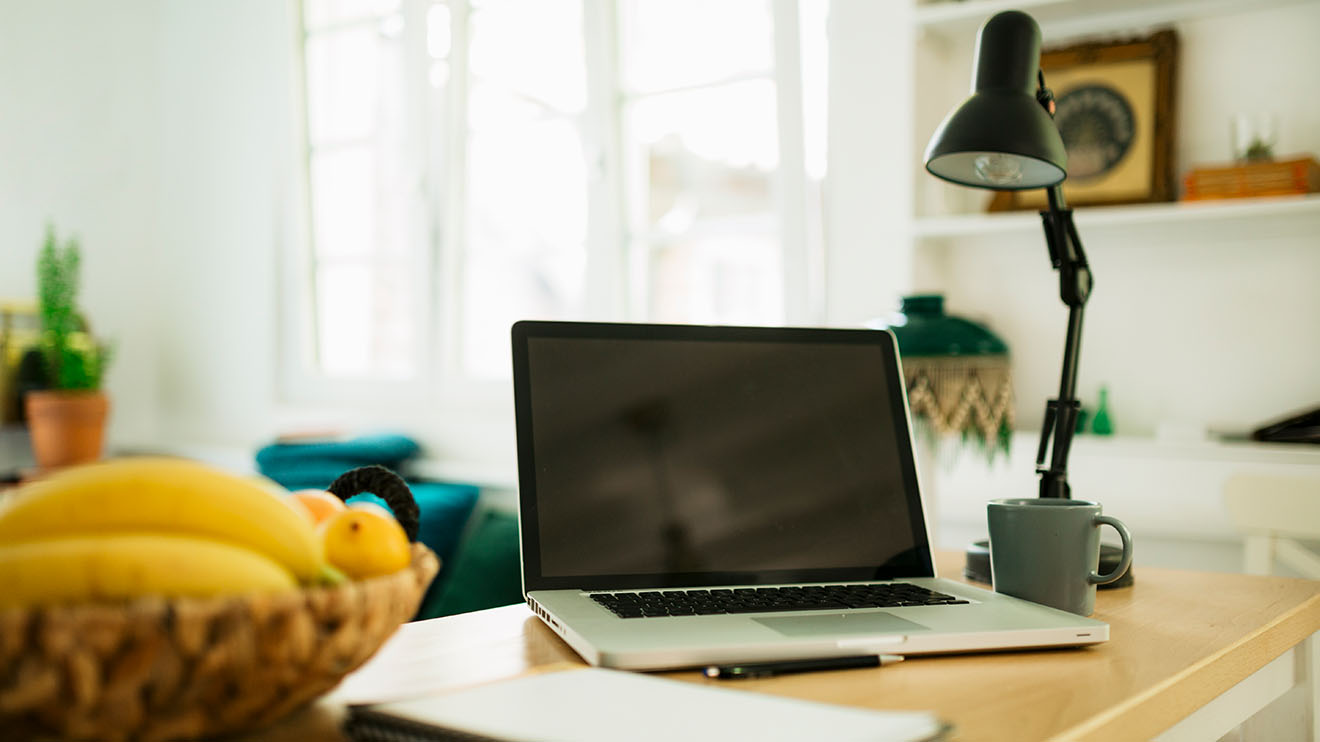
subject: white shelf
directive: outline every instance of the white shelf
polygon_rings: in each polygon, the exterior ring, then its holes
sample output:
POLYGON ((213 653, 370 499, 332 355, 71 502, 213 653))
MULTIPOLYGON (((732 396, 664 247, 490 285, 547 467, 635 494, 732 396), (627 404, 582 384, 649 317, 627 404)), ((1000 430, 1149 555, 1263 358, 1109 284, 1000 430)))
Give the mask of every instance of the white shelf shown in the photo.
MULTIPOLYGON (((1320 220, 1320 194, 1306 196, 1190 202, 1182 202, 1120 206, 1076 207, 1074 218, 1080 231, 1135 225, 1170 225, 1224 221, 1304 219, 1320 220)), ((919 239, 930 239, 1037 232, 1041 230, 1040 216, 1034 211, 917 218, 913 225, 913 236, 919 239)))
POLYGON ((1031 15, 1040 25, 1047 46, 1069 37, 1128 31, 1175 23, 1198 18, 1257 11, 1271 7, 1301 3, 1309 0, 968 0, 964 2, 942 0, 919 5, 916 9, 915 22, 918 29, 965 41, 973 37, 981 24, 993 14, 1006 10, 1021 10, 1031 15))
MULTIPOLYGON (((1320 467, 1320 444, 1262 442, 1246 439, 1222 439, 1207 433, 1206 438, 1159 437, 1132 435, 1100 436, 1087 433, 1075 435, 1072 440, 1070 462, 1085 461, 1091 463, 1103 461, 1103 466, 1111 466, 1115 461, 1152 460, 1178 465, 1204 461, 1229 466, 1247 465, 1284 466, 1299 465, 1320 467)), ((1040 430, 1018 429, 1012 433, 1012 462, 1006 465, 1035 477, 1033 463, 1040 437, 1040 430)), ((968 457, 975 461, 975 454, 963 453, 968 457)))
MULTIPOLYGON (((1201 440, 1165 439, 1133 436, 1106 437, 1091 435, 1078 435, 1073 438, 1073 452, 1085 457, 1135 459, 1154 459, 1168 461, 1211 461, 1220 463, 1274 465, 1297 465, 1320 466, 1320 445, 1293 443, 1270 443, 1247 440, 1225 440, 1209 439, 1201 440)), ((1039 432, 1015 432, 1014 446, 1027 444, 1033 453, 1039 439, 1039 432)))
MULTIPOLYGON (((1137 534, 1143 551, 1157 541, 1168 556, 1183 552, 1190 543, 1238 542, 1241 537, 1228 518, 1222 503, 1223 488, 1230 478, 1244 472, 1285 476, 1312 476, 1320 466, 1320 445, 1207 440, 1164 440, 1150 437, 1082 435, 1075 437, 1067 470, 1074 498, 1104 502, 1105 511, 1120 518, 1137 534)), ((1004 497, 1034 497, 1039 488, 1035 466, 1038 432, 1020 431, 1014 433, 1010 455, 990 465, 976 452, 961 450, 938 464, 934 494, 944 535, 949 533, 943 526, 984 529, 986 501, 1004 497)))

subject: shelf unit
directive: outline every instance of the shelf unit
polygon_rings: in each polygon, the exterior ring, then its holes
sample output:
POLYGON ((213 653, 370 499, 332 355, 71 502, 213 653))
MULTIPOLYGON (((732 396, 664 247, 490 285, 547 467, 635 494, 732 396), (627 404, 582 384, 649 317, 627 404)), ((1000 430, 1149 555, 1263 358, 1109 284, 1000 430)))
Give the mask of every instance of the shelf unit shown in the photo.
POLYGON ((1303 3, 1309 0, 1150 0, 970 0, 963 2, 940 1, 917 4, 914 15, 915 26, 920 30, 959 39, 969 38, 986 18, 1005 10, 1021 10, 1035 17, 1046 38, 1054 40, 1096 33, 1101 33, 1173 23, 1240 12, 1252 12, 1280 6, 1303 3))
MULTIPOLYGON (((1221 162, 1229 153, 1229 117, 1244 110, 1274 110, 1280 114, 1279 152, 1320 154, 1320 99, 1303 93, 1320 85, 1320 48, 1312 41, 1320 16, 1318 0, 910 0, 906 3, 841 3, 832 9, 831 70, 831 136, 830 283, 833 317, 848 323, 890 312, 900 293, 943 292, 948 312, 985 324, 1011 348, 1016 433, 1012 453, 987 465, 985 456, 967 448, 919 456, 941 523, 940 538, 956 546, 962 537, 983 537, 986 499, 1030 496, 1037 490, 1034 461, 1044 401, 1057 392, 1066 315, 1036 212, 982 213, 988 192, 947 185, 925 172, 921 158, 932 131, 970 89, 976 30, 997 11, 1019 8, 1037 18, 1047 46, 1065 45, 1083 36, 1129 37, 1172 24, 1180 36, 1174 146, 1175 178, 1201 163, 1221 162)), ((1240 470, 1306 474, 1320 470, 1320 447, 1196 440, 1190 430, 1250 430, 1271 419, 1320 403, 1320 293, 1320 196, 1077 207, 1075 217, 1096 281, 1082 343, 1078 396, 1090 408, 1107 387, 1112 418, 1122 438, 1078 437, 1068 472, 1078 497, 1095 498, 1140 532, 1144 563, 1238 566, 1241 546, 1222 509, 1222 484, 1240 470)))
MULTIPOLYGON (((1061 46, 1080 39, 1137 36, 1172 25, 1180 36, 1174 145, 1175 178, 1197 164, 1222 161, 1227 156, 1229 116, 1242 110, 1266 109, 1280 114, 1280 152, 1320 154, 1320 103, 1295 93, 1320 85, 1320 54, 1308 35, 1320 16, 1317 0, 913 0, 909 13, 911 49, 893 53, 892 64, 911 64, 913 107, 907 128, 893 126, 894 134, 911 136, 912 168, 896 173, 886 187, 895 199, 906 196, 906 259, 911 261, 912 291, 946 293, 950 312, 986 323, 1014 349, 1014 389, 1019 425, 1032 426, 1058 378, 1058 350, 1052 343, 1061 311, 1048 265, 1038 254, 1044 247, 1039 214, 1034 210, 984 213, 988 192, 948 185, 926 174, 919 159, 929 137, 948 110, 967 96, 977 29, 997 11, 1024 10, 1040 24, 1044 46, 1061 46)), ((1320 267, 1320 193, 1306 196, 1106 206, 1076 205, 1075 219, 1099 285, 1087 321, 1079 393, 1089 400, 1101 384, 1112 388, 1133 442, 1092 447, 1102 451, 1150 451, 1153 458, 1171 453, 1168 445, 1147 443, 1161 427, 1206 424, 1245 428, 1284 411, 1320 402, 1320 385, 1308 370, 1320 367, 1320 349, 1299 339, 1320 336, 1320 300, 1311 287, 1320 267)), ((1250 465, 1259 448, 1206 448, 1205 465, 1221 454, 1250 465)))
MULTIPOLYGON (((1068 474, 1075 498, 1102 501, 1106 511, 1123 519, 1139 536, 1144 561, 1173 565, 1192 554, 1213 555, 1220 569, 1240 568, 1240 536, 1221 507, 1225 483, 1236 474, 1247 471, 1285 476, 1311 476, 1320 466, 1320 445, 1204 440, 1164 440, 1132 436, 1102 437, 1083 435, 1076 438, 1068 474)), ((1021 430, 1014 434, 1010 456, 988 466, 976 453, 961 451, 939 463, 941 474, 936 493, 943 533, 953 542, 983 533, 986 501, 992 498, 1034 496, 1037 484, 1033 466, 1038 434, 1021 430)))
MULTIPOLYGON (((1086 230, 1143 225, 1203 224, 1215 221, 1290 220, 1320 220, 1320 193, 1309 196, 1168 203, 1127 206, 1078 207, 1075 213, 1075 220, 1080 230, 1086 230)), ((917 218, 913 226, 913 236, 920 239, 944 238, 998 234, 1039 233, 1041 229, 1040 216, 1034 211, 917 218)))
MULTIPOLYGON (((917 52, 916 134, 914 145, 919 155, 931 131, 951 106, 963 100, 972 68, 972 51, 979 26, 997 12, 1014 9, 1029 13, 1039 23, 1045 47, 1065 45, 1081 37, 1112 38, 1141 35, 1162 27, 1182 28, 1235 16, 1247 20, 1278 9, 1316 7, 1316 0, 913 0, 911 19, 917 49, 934 50, 933 54, 917 52), (922 65, 947 66, 934 72, 922 65)), ((1196 47, 1197 60, 1188 60, 1190 39, 1183 37, 1177 82, 1175 179, 1196 163, 1220 162, 1226 158, 1228 114, 1235 110, 1221 111, 1223 101, 1238 99, 1290 79, 1304 82, 1287 86, 1288 91, 1312 89, 1317 77, 1309 62, 1312 55, 1277 55, 1279 46, 1264 38, 1254 49, 1206 49, 1205 44, 1196 47), (1224 147, 1208 147, 1204 135, 1205 121, 1222 119, 1224 147), (1209 62, 1209 54, 1217 67, 1210 80, 1192 75, 1185 65, 1209 62), (1275 55, 1275 63, 1263 68, 1256 59, 1262 51, 1275 55), (1235 55, 1244 62, 1229 70, 1221 60, 1235 55), (1183 142, 1189 128, 1199 128, 1196 135, 1183 142), (1216 74, 1232 78, 1226 86, 1216 74)), ((915 179, 918 194, 912 234, 917 237, 973 234, 980 229, 1016 231, 1022 215, 990 215, 995 221, 972 223, 960 221, 964 212, 979 210, 980 204, 962 188, 932 181, 923 171, 915 179), (953 195, 953 206, 941 205, 942 195, 953 195)), ((1267 97, 1266 103, 1293 125, 1299 144, 1297 154, 1320 152, 1320 141, 1312 134, 1318 107, 1287 93, 1267 97)), ((1181 219, 1214 219, 1209 211, 1187 211, 1183 203, 1137 206, 1138 212, 1106 207, 1095 213, 1121 212, 1112 219, 1087 217, 1097 224, 1110 225, 1177 222, 1181 219)), ((1259 215, 1306 216, 1310 207, 1264 206, 1258 210, 1259 215)), ((1242 204, 1222 212, 1221 216, 1250 219, 1256 209, 1242 204)))
MULTIPOLYGON (((1172 438, 1168 439, 1127 436, 1106 437, 1091 435, 1080 435, 1074 439, 1080 455, 1097 459, 1171 459, 1269 466, 1296 465, 1320 468, 1320 446, 1296 443, 1271 443, 1248 440, 1192 439, 1172 438)), ((1020 431, 1015 434, 1014 445, 1034 450, 1039 434, 1035 432, 1020 431)))

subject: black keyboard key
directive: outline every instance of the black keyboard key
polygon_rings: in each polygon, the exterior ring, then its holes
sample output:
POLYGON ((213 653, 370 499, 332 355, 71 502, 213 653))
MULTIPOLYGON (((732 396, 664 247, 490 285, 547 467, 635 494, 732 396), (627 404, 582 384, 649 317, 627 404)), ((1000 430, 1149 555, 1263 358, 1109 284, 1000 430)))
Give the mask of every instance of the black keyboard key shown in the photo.
POLYGON ((729 607, 727 612, 733 614, 768 612, 786 612, 816 610, 830 610, 845 609, 849 607, 841 603, 814 602, 803 604, 787 604, 774 606, 760 605, 734 605, 729 607))
POLYGON ((750 588, 727 588, 609 593, 592 594, 592 600, 624 618, 699 615, 713 615, 728 613, 786 612, 815 610, 836 610, 852 608, 884 608, 963 604, 969 602, 922 587, 903 583, 880 583, 876 584, 830 585, 750 588))

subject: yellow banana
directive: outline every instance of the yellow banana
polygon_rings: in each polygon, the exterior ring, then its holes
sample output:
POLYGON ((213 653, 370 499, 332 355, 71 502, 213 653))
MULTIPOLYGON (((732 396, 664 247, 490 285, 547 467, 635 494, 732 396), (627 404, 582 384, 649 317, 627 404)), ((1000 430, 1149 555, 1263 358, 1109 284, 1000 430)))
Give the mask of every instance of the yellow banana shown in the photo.
POLYGON ((119 533, 52 538, 0 545, 0 608, 95 600, 128 599, 146 595, 204 597, 297 589, 297 582, 286 568, 254 550, 212 539, 156 533, 119 533))
POLYGON ((116 459, 68 469, 20 487, 0 503, 0 544, 64 536, 132 531, 148 531, 207 537, 248 547, 282 564, 302 582, 314 582, 324 566, 323 548, 308 517, 296 508, 300 505, 278 491, 251 478, 234 475, 200 463, 183 459, 137 457, 116 459))

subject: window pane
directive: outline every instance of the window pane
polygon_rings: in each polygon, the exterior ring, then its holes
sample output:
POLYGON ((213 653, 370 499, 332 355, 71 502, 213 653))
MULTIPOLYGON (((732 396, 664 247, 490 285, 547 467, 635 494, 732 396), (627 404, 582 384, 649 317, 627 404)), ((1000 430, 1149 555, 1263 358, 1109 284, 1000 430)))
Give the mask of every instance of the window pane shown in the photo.
POLYGON ((328 377, 402 378, 418 373, 421 276, 425 253, 418 212, 426 160, 414 121, 419 115, 415 95, 408 95, 402 13, 399 1, 343 1, 335 3, 309 1, 306 7, 308 27, 327 27, 325 31, 310 31, 305 42, 308 143, 308 174, 319 373, 328 377))
POLYGON ((469 372, 482 377, 506 377, 509 373, 508 328, 515 319, 565 319, 580 315, 584 301, 585 249, 587 211, 585 164, 577 129, 567 120, 550 121, 472 131, 469 146, 469 175, 468 236, 463 285, 463 364, 469 372))
POLYGON ((307 27, 311 28, 366 19, 396 10, 399 6, 401 0, 304 0, 304 13, 307 27))
POLYGON ((312 146, 363 139, 370 136, 390 119, 399 117, 404 97, 403 50, 400 41, 385 36, 374 27, 360 27, 308 37, 306 42, 307 80, 307 108, 309 139, 312 146))
POLYGON ((472 131, 490 133, 524 127, 534 123, 543 117, 545 109, 533 101, 513 91, 495 85, 475 84, 469 89, 468 111, 468 124, 472 131))
POLYGON ((708 168, 724 171, 740 170, 766 177, 778 166, 778 150, 774 84, 769 80, 757 80, 679 93, 646 97, 629 106, 628 129, 630 141, 649 152, 651 160, 686 159, 690 162, 675 163, 674 171, 668 176, 697 184, 708 177, 708 168), (684 167, 700 170, 683 172, 684 167))
POLYGON ((567 120, 553 120, 534 124, 485 132, 472 131, 469 147, 471 170, 469 177, 472 250, 513 250, 531 254, 544 248, 582 247, 586 234, 586 175, 581 143, 575 126, 567 120))
POLYGON ((731 324, 780 324, 784 315, 781 283, 782 263, 774 215, 768 214, 758 217, 722 220, 691 232, 675 241, 653 248, 650 261, 649 314, 651 320, 661 322, 731 324))
POLYGON ((463 329, 461 353, 464 371, 477 378, 495 379, 508 377, 511 371, 509 329, 515 321, 526 319, 581 319, 575 300, 580 299, 580 286, 570 285, 579 281, 584 269, 584 253, 580 250, 568 249, 557 251, 544 251, 534 256, 495 252, 472 253, 468 257, 464 268, 465 325, 463 329))
POLYGON ((414 350, 417 340, 417 309, 411 271, 396 265, 356 262, 322 263, 316 273, 318 291, 317 310, 319 337, 319 364, 324 374, 334 377, 406 378, 415 374, 414 350))
POLYGON ((429 56, 434 59, 443 59, 448 57, 451 49, 452 39, 451 11, 446 5, 434 5, 427 10, 427 46, 429 56))
POLYGON ((586 105, 586 76, 580 0, 490 0, 473 9, 468 121, 465 239, 463 250, 460 353, 464 370, 477 377, 502 378, 510 374, 508 331, 514 321, 527 318, 556 319, 581 318, 585 303, 587 212, 587 172, 582 140, 574 114, 581 112, 586 105))
POLYGON ((314 250, 316 255, 324 257, 368 256, 377 246, 373 238, 376 228, 376 175, 375 158, 370 148, 361 147, 313 154, 311 162, 311 190, 314 250))
POLYGON ((584 109, 586 100, 586 81, 580 0, 503 0, 484 4, 472 14, 471 69, 474 77, 484 83, 492 84, 546 106, 559 113, 578 113, 584 109))
POLYGON ((768 74, 773 68, 773 23, 768 0, 626 0, 621 5, 622 35, 620 43, 625 90, 643 92, 710 83, 750 74, 768 74))
POLYGON ((646 97, 629 106, 628 127, 645 208, 633 210, 640 222, 633 227, 650 246, 648 309, 652 320, 677 322, 776 323, 784 321, 782 275, 773 173, 778 161, 774 87, 769 80, 746 82, 681 93, 646 97))
POLYGON ((410 210, 415 203, 410 190, 412 166, 402 161, 401 153, 390 150, 379 152, 366 146, 312 153, 310 166, 314 254, 320 258, 354 256, 419 256, 419 248, 410 237, 410 210))
POLYGON ((804 145, 806 158, 805 169, 809 180, 817 182, 823 181, 826 172, 827 152, 828 94, 829 71, 828 60, 828 26, 829 0, 801 0, 798 5, 800 22, 800 42, 801 74, 803 90, 804 145))

